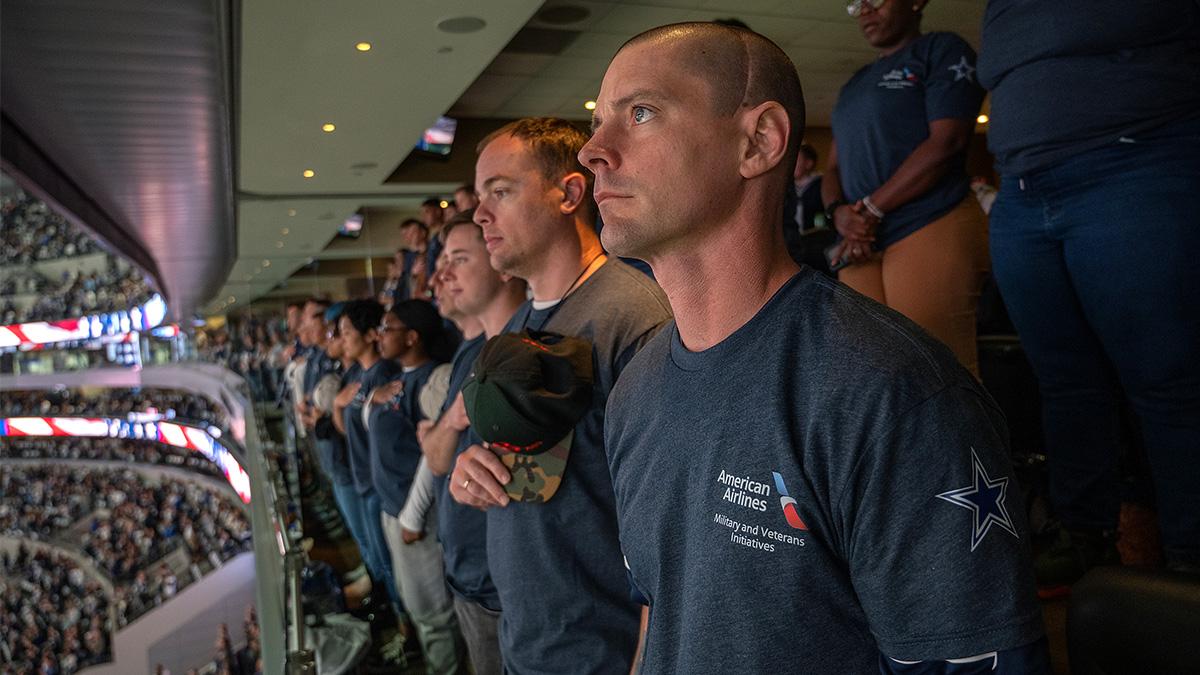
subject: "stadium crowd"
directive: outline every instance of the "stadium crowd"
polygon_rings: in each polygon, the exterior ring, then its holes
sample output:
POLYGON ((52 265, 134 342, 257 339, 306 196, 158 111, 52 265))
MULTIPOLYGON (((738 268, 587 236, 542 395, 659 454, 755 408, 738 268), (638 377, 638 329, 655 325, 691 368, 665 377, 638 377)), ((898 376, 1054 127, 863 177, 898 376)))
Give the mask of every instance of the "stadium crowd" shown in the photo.
POLYGON ((154 481, 135 471, 55 466, 7 466, 0 468, 0 534, 57 541, 76 546, 117 585, 118 620, 124 625, 250 546, 250 529, 245 514, 233 498, 211 487, 169 478, 154 481), (159 562, 175 549, 182 549, 187 556, 189 575, 182 580, 159 562), (77 541, 66 540, 78 528, 77 541))
POLYGON ((0 417, 37 416, 126 417, 133 414, 161 414, 167 419, 186 424, 213 425, 223 429, 228 428, 225 412, 205 397, 175 390, 152 388, 133 389, 108 389, 85 391, 69 389, 5 391, 0 399, 0 417))
POLYGON ((0 325, 75 318, 92 314, 116 311, 143 304, 153 295, 153 291, 139 271, 105 252, 104 268, 94 271, 67 270, 57 279, 49 278, 36 269, 37 263, 103 252, 89 235, 78 230, 39 200, 14 187, 0 198, 0 246, 5 262, 4 274, 0 281, 0 325), (31 304, 20 308, 9 295, 38 294, 31 304))
POLYGON ((207 459, 193 451, 144 440, 93 438, 11 438, 0 444, 0 458, 55 460, 95 460, 124 462, 131 464, 156 465, 181 468, 215 478, 224 479, 221 469, 207 459))
POLYGON ((142 305, 152 297, 153 291, 135 267, 121 269, 114 258, 109 257, 107 268, 103 271, 86 273, 68 272, 58 284, 48 282, 41 286, 38 297, 33 304, 24 309, 18 308, 9 298, 0 307, 0 322, 6 325, 18 323, 76 318, 88 315, 123 310, 142 305))
POLYGON ((246 379, 253 398, 258 401, 277 401, 281 390, 282 372, 294 348, 288 341, 282 319, 254 317, 215 328, 198 330, 196 334, 197 357, 202 360, 223 365, 246 379))
POLYGON ((35 672, 53 675, 70 675, 81 669, 111 660, 111 627, 110 606, 99 582, 91 578, 69 557, 59 552, 43 550, 33 551, 23 544, 13 553, 6 551, 0 556, 0 653, 0 672, 4 675, 22 675, 35 672))
POLYGON ((5 260, 15 264, 23 264, 85 255, 102 250, 87 233, 79 231, 60 215, 54 212, 42 201, 14 186, 12 190, 0 196, 0 215, 4 224, 0 229, 0 252, 5 260))

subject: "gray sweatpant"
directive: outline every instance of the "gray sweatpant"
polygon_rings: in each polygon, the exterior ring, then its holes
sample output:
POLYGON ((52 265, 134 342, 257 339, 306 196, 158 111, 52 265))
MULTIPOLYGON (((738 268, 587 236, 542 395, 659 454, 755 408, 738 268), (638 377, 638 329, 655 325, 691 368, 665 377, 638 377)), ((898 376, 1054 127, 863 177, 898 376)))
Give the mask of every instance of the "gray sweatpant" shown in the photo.
MULTIPOLYGON (((384 512, 381 516, 383 530, 391 556, 396 585, 403 604, 417 632, 429 675, 442 675, 466 671, 460 667, 461 644, 453 602, 445 581, 441 546, 433 534, 426 534, 424 538, 410 544, 403 543, 399 519, 384 512)), ((433 533, 438 530, 431 514, 425 532, 433 533)))

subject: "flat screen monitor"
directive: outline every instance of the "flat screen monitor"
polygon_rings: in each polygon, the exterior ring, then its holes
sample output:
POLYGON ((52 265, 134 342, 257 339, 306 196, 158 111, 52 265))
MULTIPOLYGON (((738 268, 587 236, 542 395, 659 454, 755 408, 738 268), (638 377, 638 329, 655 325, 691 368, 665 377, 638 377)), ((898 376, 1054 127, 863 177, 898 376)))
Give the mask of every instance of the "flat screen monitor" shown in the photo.
POLYGON ((447 157, 451 152, 456 132, 457 120, 443 116, 438 119, 433 125, 424 131, 421 138, 416 145, 417 150, 441 157, 447 157))

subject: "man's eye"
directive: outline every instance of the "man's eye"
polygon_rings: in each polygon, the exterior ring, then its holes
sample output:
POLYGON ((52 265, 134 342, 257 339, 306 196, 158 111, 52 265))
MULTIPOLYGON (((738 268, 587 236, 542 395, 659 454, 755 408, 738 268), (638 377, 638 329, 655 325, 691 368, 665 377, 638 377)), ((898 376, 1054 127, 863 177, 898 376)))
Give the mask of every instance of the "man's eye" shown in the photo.
POLYGON ((640 106, 635 106, 633 109, 633 122, 636 124, 641 124, 652 118, 654 113, 647 108, 640 106))

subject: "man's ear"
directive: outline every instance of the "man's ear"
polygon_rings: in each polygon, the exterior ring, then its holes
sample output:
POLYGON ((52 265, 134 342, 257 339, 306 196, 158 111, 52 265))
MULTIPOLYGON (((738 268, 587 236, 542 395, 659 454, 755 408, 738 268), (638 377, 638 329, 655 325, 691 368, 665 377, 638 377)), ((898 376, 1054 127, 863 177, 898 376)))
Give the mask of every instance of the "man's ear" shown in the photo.
POLYGON ((563 192, 563 198, 560 204, 560 211, 564 214, 574 214, 584 202, 587 190, 587 181, 581 172, 573 172, 564 177, 560 186, 563 192))
POLYGON ((783 161, 787 153, 788 142, 791 132, 789 119, 785 109, 776 101, 767 101, 741 113, 741 128, 747 142, 739 167, 740 173, 746 179, 754 178, 772 171, 783 161))

